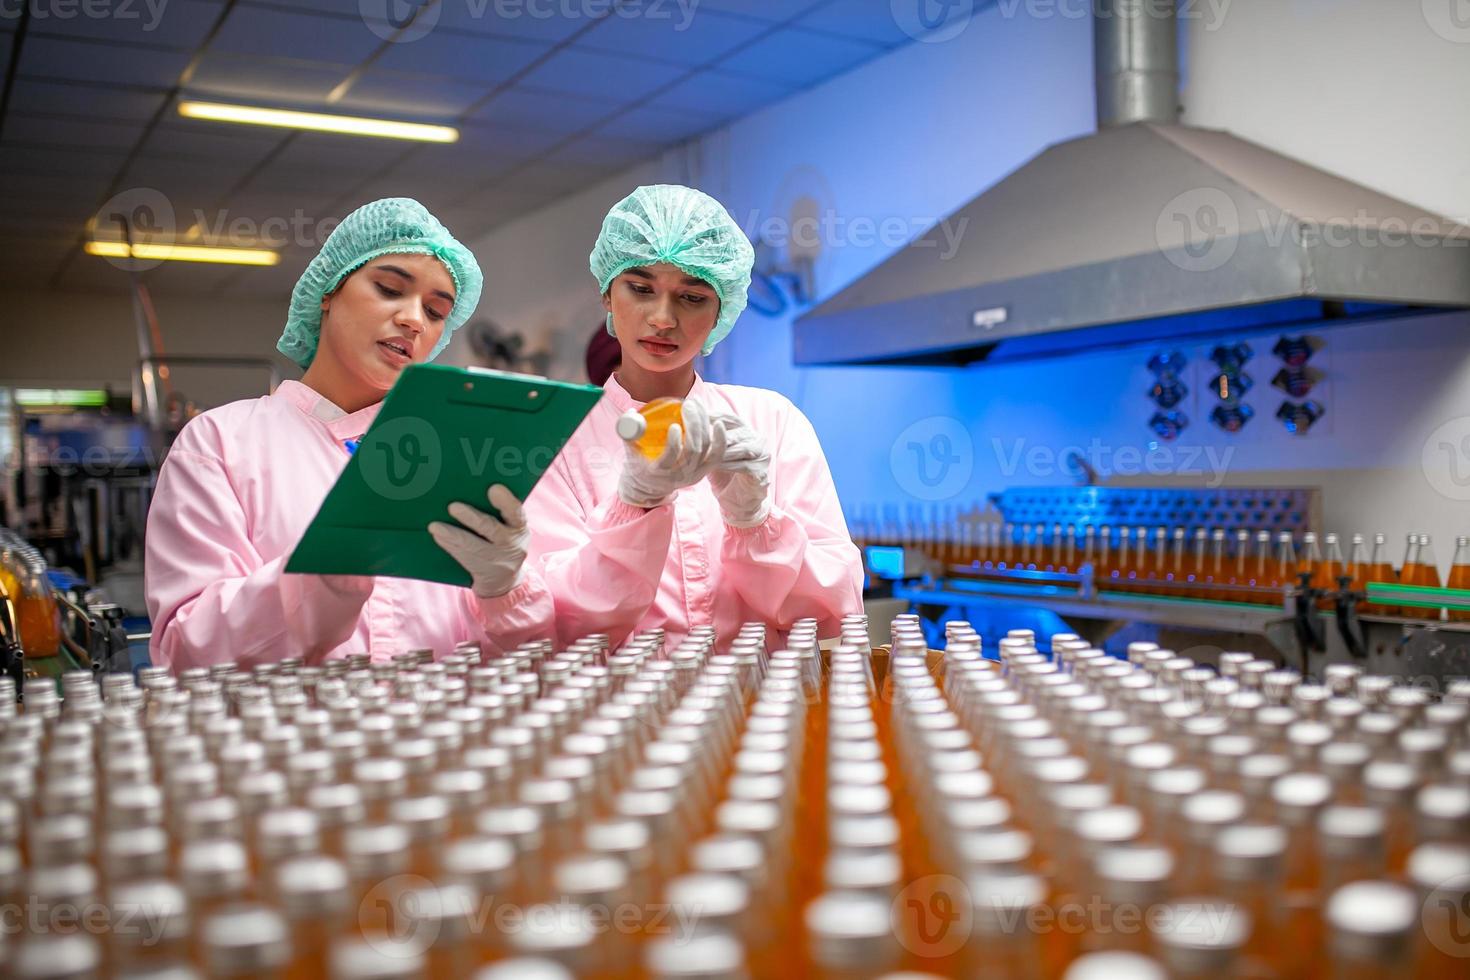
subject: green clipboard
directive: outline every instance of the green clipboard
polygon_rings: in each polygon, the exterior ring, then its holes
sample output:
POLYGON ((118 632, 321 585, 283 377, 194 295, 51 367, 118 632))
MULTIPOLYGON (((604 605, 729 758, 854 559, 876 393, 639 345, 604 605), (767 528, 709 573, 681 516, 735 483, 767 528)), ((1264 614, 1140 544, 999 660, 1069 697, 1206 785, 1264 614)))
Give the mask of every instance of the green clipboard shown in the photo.
POLYGON ((346 574, 398 577, 468 586, 471 576, 433 541, 426 528, 433 520, 454 523, 446 508, 457 500, 493 513, 486 495, 491 484, 502 483, 523 501, 601 396, 601 388, 477 368, 411 364, 403 372, 287 562, 285 571, 293 573, 346 574))

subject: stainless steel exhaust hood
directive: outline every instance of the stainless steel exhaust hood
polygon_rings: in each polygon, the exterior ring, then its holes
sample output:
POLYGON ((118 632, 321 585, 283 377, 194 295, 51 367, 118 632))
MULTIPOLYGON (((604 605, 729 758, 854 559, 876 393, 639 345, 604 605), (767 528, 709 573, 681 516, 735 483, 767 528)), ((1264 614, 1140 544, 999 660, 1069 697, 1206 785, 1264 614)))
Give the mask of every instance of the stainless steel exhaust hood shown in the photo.
POLYGON ((960 239, 953 251, 937 247, 938 233, 923 236, 797 320, 793 331, 796 364, 909 363, 954 364, 1035 357, 1157 340, 1327 326, 1447 308, 1470 308, 1470 229, 1229 134, 1177 125, 1177 32, 1172 3, 1167 17, 1151 16, 1159 0, 1098 0, 1094 25, 1099 132, 1052 146, 944 220, 960 239))

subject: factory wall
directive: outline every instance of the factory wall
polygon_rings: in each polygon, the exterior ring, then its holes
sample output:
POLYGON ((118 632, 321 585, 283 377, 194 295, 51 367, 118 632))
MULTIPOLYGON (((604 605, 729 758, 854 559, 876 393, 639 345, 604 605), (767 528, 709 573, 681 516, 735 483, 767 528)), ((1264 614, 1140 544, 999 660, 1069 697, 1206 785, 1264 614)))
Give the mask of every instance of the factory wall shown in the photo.
MULTIPOLYGON (((791 363, 791 312, 768 319, 750 311, 703 367, 710 379, 776 388, 794 399, 817 427, 850 514, 888 508, 965 509, 1005 486, 1070 483, 1060 460, 1078 447, 1108 482, 1322 486, 1329 530, 1389 533, 1396 561, 1404 532, 1434 533, 1441 565, 1449 561, 1452 535, 1470 531, 1470 316, 1455 314, 1329 331, 1314 363, 1328 375, 1315 395, 1327 413, 1307 437, 1293 437, 1272 416, 1283 395, 1271 387, 1273 338, 1253 338, 1254 420, 1239 434, 1227 435, 1208 423, 1208 346, 1188 345, 1191 425, 1175 443, 1158 443, 1147 427, 1150 348, 1088 354, 1023 364, 949 369, 885 368, 796 369, 791 363), (949 460, 924 455, 940 434, 951 436, 949 460)), ((694 181, 721 198, 751 235, 778 238, 792 209, 820 217, 815 260, 816 292, 828 296, 1049 144, 1093 130, 1091 29, 1080 4, 1007 1, 978 14, 961 34, 938 43, 918 43, 704 138, 682 158, 694 181)), ((1353 0, 1223 0, 1184 6, 1182 43, 1185 122, 1225 129, 1460 221, 1470 221, 1470 117, 1462 95, 1470 89, 1470 40, 1429 18, 1420 4, 1353 0)), ((583 260, 607 205, 650 173, 644 167, 508 225, 474 245, 487 266, 486 311, 505 325, 534 335, 577 311, 577 324, 601 312, 583 260), (534 259, 517 259, 526 241, 535 242, 534 259), (533 264, 535 290, 518 286, 533 264)), ((940 227, 937 243, 985 230, 940 227)))

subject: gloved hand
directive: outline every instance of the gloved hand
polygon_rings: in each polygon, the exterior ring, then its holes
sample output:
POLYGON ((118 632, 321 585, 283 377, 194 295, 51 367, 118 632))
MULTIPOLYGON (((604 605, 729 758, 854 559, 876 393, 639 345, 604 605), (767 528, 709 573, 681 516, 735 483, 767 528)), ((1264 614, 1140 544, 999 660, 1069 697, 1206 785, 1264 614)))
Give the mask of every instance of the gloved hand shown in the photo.
POLYGON ((770 512, 769 490, 770 484, 769 474, 771 458, 764 438, 741 419, 733 415, 721 414, 714 417, 713 424, 726 433, 726 451, 724 457, 708 477, 720 504, 724 521, 732 527, 743 528, 754 527, 764 523, 770 512))
POLYGON ((618 489, 620 499, 630 506, 649 509, 666 503, 677 490, 694 484, 705 478, 726 454, 726 435, 723 428, 713 426, 704 407, 694 400, 686 400, 682 407, 683 424, 670 426, 664 452, 657 460, 650 460, 643 456, 632 441, 625 442, 626 455, 618 489))
POLYGON ((448 512, 466 528, 457 527, 443 522, 430 523, 428 530, 435 542, 472 575, 472 590, 483 599, 505 595, 520 583, 529 543, 529 535, 521 502, 505 486, 496 484, 488 490, 488 500, 501 513, 501 520, 466 504, 457 502, 450 505, 448 512))

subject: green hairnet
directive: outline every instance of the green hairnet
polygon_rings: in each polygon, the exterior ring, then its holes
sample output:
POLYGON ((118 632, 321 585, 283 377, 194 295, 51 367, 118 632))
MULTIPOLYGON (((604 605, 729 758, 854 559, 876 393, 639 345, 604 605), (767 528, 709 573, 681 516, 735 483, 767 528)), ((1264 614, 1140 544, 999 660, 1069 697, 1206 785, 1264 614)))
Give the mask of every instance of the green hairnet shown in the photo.
POLYGON ((410 198, 387 198, 368 203, 354 210, 336 227, 296 283, 292 293, 287 321, 276 348, 305 370, 316 356, 320 338, 322 298, 336 289, 349 274, 374 259, 389 253, 429 254, 437 258, 448 268, 457 292, 442 335, 427 359, 432 361, 448 344, 452 333, 470 317, 478 304, 482 288, 482 274, 474 257, 425 207, 410 198))
MULTIPOLYGON (((666 263, 708 283, 719 296, 720 306, 717 322, 702 350, 706 355, 727 335, 746 306, 755 252, 743 232, 721 204, 705 193, 680 185, 641 186, 609 211, 589 259, 591 271, 598 281, 601 292, 605 293, 616 276, 631 268, 666 263)), ((607 328, 612 332, 611 317, 607 328)))

